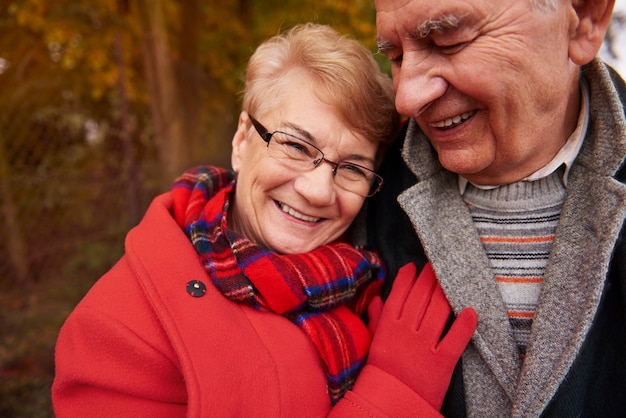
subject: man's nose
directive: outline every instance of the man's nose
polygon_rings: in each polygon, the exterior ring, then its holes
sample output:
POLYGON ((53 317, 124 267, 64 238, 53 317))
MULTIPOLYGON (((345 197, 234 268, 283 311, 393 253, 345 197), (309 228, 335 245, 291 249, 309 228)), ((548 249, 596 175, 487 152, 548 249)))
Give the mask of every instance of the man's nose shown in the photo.
POLYGON ((398 112, 406 116, 413 117, 417 117, 428 108, 431 103, 444 95, 448 87, 447 81, 432 69, 428 67, 428 60, 419 62, 416 58, 407 57, 403 61, 399 68, 393 71, 392 75, 396 94, 395 102, 398 112))

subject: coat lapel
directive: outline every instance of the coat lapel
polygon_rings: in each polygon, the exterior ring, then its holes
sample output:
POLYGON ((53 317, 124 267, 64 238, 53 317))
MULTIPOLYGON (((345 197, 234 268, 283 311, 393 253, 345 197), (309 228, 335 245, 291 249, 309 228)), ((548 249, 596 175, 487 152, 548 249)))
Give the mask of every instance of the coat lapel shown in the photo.
POLYGON ((587 69, 590 73, 592 116, 586 138, 578 158, 570 173, 567 192, 548 265, 544 274, 544 283, 532 328, 531 339, 521 376, 513 412, 514 416, 537 416, 543 411, 570 369, 592 324, 600 302, 614 246, 626 216, 626 185, 612 178, 626 154, 626 132, 615 128, 624 125, 623 111, 614 94, 605 94, 612 86, 607 72, 602 64, 595 62, 587 69))
POLYGON ((553 396, 566 375, 580 350, 598 308, 613 248, 626 212, 626 187, 610 181, 584 169, 572 173, 568 196, 564 205, 548 266, 544 274, 543 287, 533 324, 530 343, 520 380, 514 411, 515 416, 538 416, 553 396), (586 185, 591 180, 594 187, 587 189, 576 188, 577 178, 584 179, 586 185))
MULTIPOLYGON (((464 355, 464 380, 477 389, 466 392, 470 415, 492 415, 496 410, 509 411, 514 398, 521 366, 504 306, 486 255, 472 221, 470 214, 459 193, 456 175, 446 172, 437 164, 425 164, 408 164, 419 179, 418 183, 400 195, 398 201, 409 216, 453 309, 457 312, 468 306, 473 306, 479 317, 479 324, 472 343, 464 355), (472 406, 484 405, 489 409, 472 411, 472 406)), ((414 125, 409 129, 408 138, 414 138, 405 143, 404 156, 406 161, 412 161, 411 155, 422 155, 434 152, 426 140, 420 133, 411 133, 414 125)))

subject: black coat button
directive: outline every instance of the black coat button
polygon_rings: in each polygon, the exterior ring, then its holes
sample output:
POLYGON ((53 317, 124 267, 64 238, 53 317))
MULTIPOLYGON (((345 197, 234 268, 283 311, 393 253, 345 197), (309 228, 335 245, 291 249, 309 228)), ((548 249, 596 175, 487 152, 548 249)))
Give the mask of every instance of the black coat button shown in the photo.
POLYGON ((187 283, 187 291, 191 296, 196 297, 201 297, 205 295, 206 291, 206 286, 203 282, 196 280, 192 280, 187 283))

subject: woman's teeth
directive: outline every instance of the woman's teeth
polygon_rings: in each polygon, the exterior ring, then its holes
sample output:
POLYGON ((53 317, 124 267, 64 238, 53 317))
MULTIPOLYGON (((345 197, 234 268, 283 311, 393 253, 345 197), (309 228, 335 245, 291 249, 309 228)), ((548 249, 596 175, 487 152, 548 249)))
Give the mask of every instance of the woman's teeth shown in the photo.
POLYGON ((313 223, 317 222, 322 218, 316 218, 305 215, 296 211, 292 208, 281 202, 278 202, 279 207, 286 213, 296 218, 307 222, 311 222, 313 223))
POLYGON ((449 118, 439 122, 431 124, 432 127, 439 128, 447 128, 455 126, 468 119, 475 114, 475 110, 470 112, 466 112, 460 115, 458 115, 452 118, 449 118))

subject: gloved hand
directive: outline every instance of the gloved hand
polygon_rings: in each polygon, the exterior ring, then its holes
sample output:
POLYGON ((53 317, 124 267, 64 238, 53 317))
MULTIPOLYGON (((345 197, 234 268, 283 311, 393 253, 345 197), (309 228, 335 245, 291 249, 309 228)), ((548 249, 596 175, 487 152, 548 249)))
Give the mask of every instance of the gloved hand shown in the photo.
POLYGON ((416 266, 412 263, 408 263, 398 270, 391 293, 380 310, 380 301, 373 300, 368 310, 370 317, 369 330, 375 332, 366 364, 378 368, 400 380, 436 409, 440 409, 449 385, 454 368, 477 326, 477 316, 473 308, 465 308, 458 316, 443 340, 439 341, 446 323, 451 312, 451 308, 440 287, 431 266, 427 263, 416 281, 416 266))
POLYGON ((371 336, 373 338, 378 325, 383 308, 383 303, 382 298, 377 294, 370 302, 367 308, 368 318, 368 322, 367 326, 371 336))

